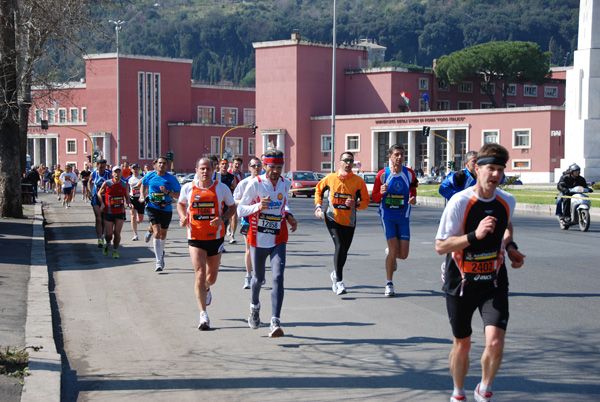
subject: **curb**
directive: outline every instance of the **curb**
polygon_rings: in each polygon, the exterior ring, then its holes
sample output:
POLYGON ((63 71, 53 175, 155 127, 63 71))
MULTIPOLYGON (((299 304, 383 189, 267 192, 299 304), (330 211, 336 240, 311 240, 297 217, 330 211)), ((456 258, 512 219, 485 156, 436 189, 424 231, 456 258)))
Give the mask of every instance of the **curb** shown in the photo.
POLYGON ((27 346, 43 346, 38 352, 29 351, 29 375, 25 378, 21 396, 21 402, 34 402, 38 401, 53 402, 60 402, 61 397, 61 381, 62 369, 61 356, 57 351, 53 335, 52 316, 49 291, 49 275, 45 252, 45 243, 41 203, 35 204, 35 213, 31 249, 31 255, 30 278, 28 286, 27 316, 25 330, 25 341, 27 346))

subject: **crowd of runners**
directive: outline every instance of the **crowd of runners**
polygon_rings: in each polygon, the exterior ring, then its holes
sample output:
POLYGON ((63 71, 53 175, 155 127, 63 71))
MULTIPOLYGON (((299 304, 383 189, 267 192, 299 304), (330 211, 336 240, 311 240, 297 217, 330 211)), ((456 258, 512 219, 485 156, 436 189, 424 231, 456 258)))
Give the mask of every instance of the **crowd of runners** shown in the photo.
MULTIPOLYGON (((298 226, 287 199, 291 189, 291 182, 283 177, 284 153, 270 148, 261 158, 253 157, 248 163, 248 178, 242 174, 243 159, 235 157, 231 162, 212 156, 197 159, 194 180, 182 186, 174 175, 168 172, 169 162, 165 157, 156 158, 152 169, 147 164, 142 171, 137 164, 108 167, 105 160, 98 160, 93 171, 87 166, 79 173, 69 167, 39 168, 39 185, 43 192, 54 192, 67 209, 75 199, 78 181, 82 183, 81 200, 90 200, 94 214, 97 244, 104 254, 118 259, 122 228, 129 210, 134 242, 139 240, 138 228, 146 229, 142 239, 153 244, 156 273, 165 270, 166 241, 175 208, 180 226, 186 228, 190 258, 195 274, 194 290, 199 311, 199 330, 211 329, 207 308, 212 302, 210 287, 216 283, 221 257, 225 251, 225 236, 233 245, 237 228, 245 240, 244 277, 243 289, 250 289, 249 328, 258 329, 261 324, 260 291, 265 282, 266 262, 269 257, 272 274, 271 310, 269 337, 282 337, 281 315, 284 295, 284 275, 288 237, 298 226), (144 225, 144 216, 148 216, 148 226, 144 225)), ((448 176, 439 191, 448 201, 441 218, 436 238, 436 252, 446 256, 442 269, 443 289, 454 340, 449 362, 454 385, 450 402, 467 401, 464 384, 468 370, 472 315, 479 309, 483 321, 486 344, 481 360, 482 377, 474 392, 475 401, 492 401, 491 384, 500 366, 508 317, 508 286, 506 259, 516 268, 523 266, 524 258, 513 239, 512 216, 516 200, 499 188, 509 156, 507 150, 497 144, 487 144, 478 152, 469 152, 466 168, 448 176)), ((337 296, 348 293, 343 281, 343 270, 354 235, 358 211, 366 209, 371 202, 378 203, 383 233, 387 241, 383 296, 395 297, 393 278, 399 261, 409 257, 411 207, 416 204, 418 183, 414 171, 404 165, 404 148, 394 144, 389 150, 389 166, 378 172, 371 197, 363 179, 354 173, 354 154, 348 151, 341 154, 337 171, 324 177, 315 188, 315 217, 323 221, 334 244, 333 269, 330 275, 333 291, 337 296)))

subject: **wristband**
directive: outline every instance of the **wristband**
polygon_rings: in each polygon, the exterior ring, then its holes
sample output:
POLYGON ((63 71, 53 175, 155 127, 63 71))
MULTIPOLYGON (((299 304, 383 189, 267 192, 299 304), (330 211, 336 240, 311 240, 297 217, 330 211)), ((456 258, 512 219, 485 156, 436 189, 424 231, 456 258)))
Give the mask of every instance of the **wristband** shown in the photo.
POLYGON ((476 236, 476 231, 473 231, 467 234, 467 240, 471 246, 472 245, 475 244, 478 240, 476 236))
POLYGON ((505 249, 507 250, 509 246, 513 246, 515 250, 518 250, 518 248, 517 244, 513 241, 510 242, 505 245, 505 249))
POLYGON ((315 209, 316 210, 318 208, 322 208, 322 205, 320 204, 316 204, 315 209))

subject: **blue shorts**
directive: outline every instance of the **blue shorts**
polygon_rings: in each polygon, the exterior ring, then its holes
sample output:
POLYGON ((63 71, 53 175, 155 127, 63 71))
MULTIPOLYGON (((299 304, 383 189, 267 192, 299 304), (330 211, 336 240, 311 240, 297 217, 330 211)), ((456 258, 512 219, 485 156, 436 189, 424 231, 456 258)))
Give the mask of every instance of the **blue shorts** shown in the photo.
POLYGON ((387 240, 394 238, 397 238, 401 240, 410 241, 410 227, 408 219, 402 218, 395 219, 393 218, 381 218, 383 229, 387 240))

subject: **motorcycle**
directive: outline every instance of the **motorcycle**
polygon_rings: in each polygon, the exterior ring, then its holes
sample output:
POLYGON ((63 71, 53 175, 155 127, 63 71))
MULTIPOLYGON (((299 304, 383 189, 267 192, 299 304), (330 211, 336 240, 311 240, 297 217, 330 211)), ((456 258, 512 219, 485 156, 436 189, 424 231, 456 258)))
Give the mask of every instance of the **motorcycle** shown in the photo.
MULTIPOLYGON (((568 230, 570 226, 579 225, 581 231, 584 232, 588 230, 590 225, 590 207, 591 203, 589 197, 583 193, 586 193, 594 191, 579 185, 568 190, 573 194, 571 197, 570 216, 560 216, 558 217, 560 228, 563 230, 568 230)), ((561 199, 560 195, 556 198, 561 199)))

